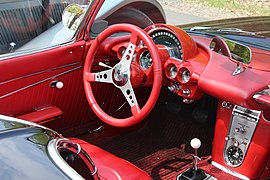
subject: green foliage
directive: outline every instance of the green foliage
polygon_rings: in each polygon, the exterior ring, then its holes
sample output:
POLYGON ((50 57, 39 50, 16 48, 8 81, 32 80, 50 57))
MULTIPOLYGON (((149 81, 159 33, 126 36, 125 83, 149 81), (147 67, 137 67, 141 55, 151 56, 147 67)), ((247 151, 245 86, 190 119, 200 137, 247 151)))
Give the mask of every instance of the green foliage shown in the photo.
POLYGON ((225 40, 225 41, 228 46, 228 47, 233 55, 234 59, 244 63, 247 64, 251 63, 250 62, 251 57, 250 56, 250 49, 247 47, 237 43, 229 40, 225 40))
POLYGON ((83 12, 82 8, 81 8, 76 5, 72 5, 68 7, 67 10, 69 13, 76 14, 77 17, 78 15, 78 17, 82 15, 83 13, 83 12))
POLYGON ((256 4, 252 3, 247 3, 246 1, 234 0, 187 0, 190 1, 195 2, 203 4, 207 6, 209 6, 234 12, 244 12, 249 14, 253 16, 269 16, 270 14, 270 12, 269 7, 256 4))

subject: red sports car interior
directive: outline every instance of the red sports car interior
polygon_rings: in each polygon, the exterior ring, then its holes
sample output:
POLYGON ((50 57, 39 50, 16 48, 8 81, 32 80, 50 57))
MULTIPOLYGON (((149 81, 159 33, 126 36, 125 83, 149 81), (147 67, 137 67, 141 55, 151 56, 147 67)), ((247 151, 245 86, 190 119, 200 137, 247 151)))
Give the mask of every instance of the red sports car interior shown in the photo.
POLYGON ((210 44, 213 39, 205 36, 191 35, 178 27, 164 24, 154 24, 142 29, 132 24, 118 24, 110 26, 93 39, 89 34, 91 25, 102 2, 97 1, 87 19, 87 23, 75 42, 36 53, 0 60, 0 114, 10 116, 44 125, 67 136, 76 137, 71 139, 82 147, 94 161, 101 179, 176 179, 182 173, 193 166, 192 155, 194 151, 190 145, 190 140, 198 136, 202 143, 198 151, 198 155, 201 159, 197 165, 208 175, 220 179, 270 179, 270 145, 269 141, 270 133, 270 96, 259 92, 269 88, 270 66, 270 52, 251 46, 252 59, 250 64, 243 64, 244 71, 237 75, 233 75, 238 63, 230 57, 230 53, 222 39, 216 38, 217 45, 216 49, 210 49, 210 44), (161 43, 160 36, 171 38, 180 51, 174 52, 161 43))

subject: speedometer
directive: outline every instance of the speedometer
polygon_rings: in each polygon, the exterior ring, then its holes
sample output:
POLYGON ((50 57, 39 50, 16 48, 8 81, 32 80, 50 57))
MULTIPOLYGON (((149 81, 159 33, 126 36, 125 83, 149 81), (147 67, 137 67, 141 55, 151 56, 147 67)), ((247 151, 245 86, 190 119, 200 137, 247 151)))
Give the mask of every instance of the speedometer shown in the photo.
POLYGON ((160 30, 155 32, 150 35, 155 43, 156 44, 164 45, 168 50, 171 58, 172 57, 178 59, 181 61, 182 61, 182 47, 180 42, 178 39, 172 32, 164 30, 160 30))

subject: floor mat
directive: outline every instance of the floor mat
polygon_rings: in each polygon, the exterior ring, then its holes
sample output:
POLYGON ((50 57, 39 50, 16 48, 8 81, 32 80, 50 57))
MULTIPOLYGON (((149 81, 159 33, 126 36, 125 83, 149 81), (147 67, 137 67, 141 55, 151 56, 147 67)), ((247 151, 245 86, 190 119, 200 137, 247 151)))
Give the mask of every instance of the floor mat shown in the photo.
POLYGON ((192 154, 186 154, 184 148, 170 148, 172 149, 167 149, 158 151, 135 162, 134 164, 136 165, 145 171, 150 175, 152 179, 158 180, 165 179, 175 179, 175 177, 188 168, 192 162, 191 155, 192 154))
POLYGON ((136 165, 148 173, 154 179, 170 179, 183 170, 186 165, 190 164, 192 158, 190 153, 194 153, 190 145, 190 140, 195 137, 199 138, 202 142, 202 146, 198 151, 198 156, 207 156, 211 154, 211 149, 214 130, 214 123, 201 124, 192 120, 191 116, 191 112, 186 111, 182 111, 178 114, 168 113, 164 104, 157 106, 148 119, 147 125, 143 128, 139 130, 114 137, 111 137, 100 140, 101 139, 95 140, 89 135, 80 136, 79 138, 83 139, 104 149, 122 158, 127 160, 136 165))

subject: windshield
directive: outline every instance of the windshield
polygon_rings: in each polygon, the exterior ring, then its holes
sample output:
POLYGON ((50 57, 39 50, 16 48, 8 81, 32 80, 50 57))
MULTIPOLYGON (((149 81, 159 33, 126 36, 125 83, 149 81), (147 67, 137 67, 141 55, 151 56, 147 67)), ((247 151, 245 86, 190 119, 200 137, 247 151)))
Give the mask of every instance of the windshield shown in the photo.
MULTIPOLYGON (((111 25, 121 23, 128 23, 137 25, 141 28, 145 28, 150 25, 160 23, 165 23, 175 25, 185 29, 192 35, 196 34, 205 35, 223 35, 233 40, 240 41, 244 44, 262 48, 268 50, 270 49, 270 2, 267 0, 236 0, 232 1, 226 0, 147 0, 140 1, 136 0, 127 1, 123 0, 105 0, 97 15, 94 23, 91 29, 91 36, 95 37, 106 28, 111 25), (220 29, 230 29, 230 31, 220 31, 220 29), (243 38, 246 37, 257 37, 255 42, 253 38, 243 38)), ((10 0, 12 1, 2 0, 0 3, 0 54, 7 54, 15 52, 34 51, 53 47, 71 41, 76 32, 76 28, 67 28, 62 22, 62 17, 65 17, 64 23, 71 23, 70 17, 74 17, 71 9, 70 13, 65 16, 63 16, 63 12, 66 7, 73 4, 78 4, 82 9, 82 15, 79 19, 83 21, 85 13, 92 1, 88 0, 10 0)), ((79 23, 75 27, 79 27, 79 23)))
POLYGON ((64 0, 66 1, 58 0, 13 0, 9 1, 5 0, 1 0, 0 3, 0 54, 3 54, 21 51, 30 50, 35 50, 47 48, 67 42, 71 40, 76 31, 75 30, 71 30, 63 26, 62 19, 62 15, 65 8, 70 5, 76 3, 83 7, 87 7, 91 1, 85 0, 64 0))
POLYGON ((169 24, 173 24, 185 29, 192 35, 211 35, 213 36, 220 35, 232 40, 239 41, 247 45, 258 47, 268 50, 270 49, 270 1, 266 0, 236 0, 232 1, 228 0, 178 0, 172 1, 162 0, 158 0, 162 5, 165 11, 167 18, 169 24))

